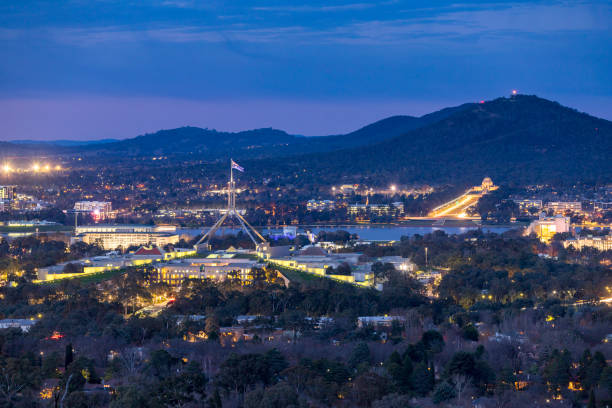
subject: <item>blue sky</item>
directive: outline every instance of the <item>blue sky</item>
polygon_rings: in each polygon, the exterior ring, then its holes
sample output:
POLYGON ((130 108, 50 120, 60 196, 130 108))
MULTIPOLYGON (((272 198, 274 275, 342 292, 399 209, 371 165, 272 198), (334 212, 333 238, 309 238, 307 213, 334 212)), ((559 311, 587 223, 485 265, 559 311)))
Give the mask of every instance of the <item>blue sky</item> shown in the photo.
POLYGON ((513 89, 545 97, 612 120, 612 3, 608 1, 486 1, 313 1, 303 2, 283 0, 229 2, 178 0, 77 0, 55 1, 6 0, 0 3, 0 139, 69 139, 122 138, 166 128, 190 125, 229 130, 274 126, 297 134, 316 135, 346 132, 392 114, 420 115, 442 107, 506 95, 513 89))

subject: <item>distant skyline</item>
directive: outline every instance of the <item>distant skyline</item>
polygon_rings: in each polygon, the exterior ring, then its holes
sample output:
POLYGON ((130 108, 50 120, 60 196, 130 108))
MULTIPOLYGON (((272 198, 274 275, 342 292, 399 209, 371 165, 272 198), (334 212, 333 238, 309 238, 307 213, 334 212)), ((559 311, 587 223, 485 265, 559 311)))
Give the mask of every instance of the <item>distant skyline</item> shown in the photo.
POLYGON ((273 127, 295 134, 318 135, 345 133, 377 120, 397 114, 418 116, 449 106, 508 95, 513 88, 524 94, 534 94, 612 121, 612 4, 608 1, 381 1, 298 1, 280 0, 234 2, 177 0, 93 1, 9 0, 0 5, 0 140, 31 139, 35 140, 125 138, 163 129, 190 125, 228 131, 273 127))

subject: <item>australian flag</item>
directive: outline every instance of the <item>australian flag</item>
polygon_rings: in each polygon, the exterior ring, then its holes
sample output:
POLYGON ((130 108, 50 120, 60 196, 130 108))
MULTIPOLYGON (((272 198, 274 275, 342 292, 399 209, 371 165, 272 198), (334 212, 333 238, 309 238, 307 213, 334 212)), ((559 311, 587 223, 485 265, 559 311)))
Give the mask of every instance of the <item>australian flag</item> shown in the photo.
POLYGON ((232 158, 231 161, 231 168, 234 169, 235 169, 241 172, 244 172, 244 168, 237 164, 232 158))

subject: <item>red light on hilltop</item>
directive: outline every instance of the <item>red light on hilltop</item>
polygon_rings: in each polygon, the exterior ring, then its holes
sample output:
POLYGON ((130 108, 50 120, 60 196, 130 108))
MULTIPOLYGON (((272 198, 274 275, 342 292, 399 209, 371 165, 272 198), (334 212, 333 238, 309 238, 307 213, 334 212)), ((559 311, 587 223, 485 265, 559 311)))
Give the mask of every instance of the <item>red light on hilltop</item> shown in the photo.
POLYGON ((483 104, 486 102, 483 100, 482 100, 478 103, 483 104))

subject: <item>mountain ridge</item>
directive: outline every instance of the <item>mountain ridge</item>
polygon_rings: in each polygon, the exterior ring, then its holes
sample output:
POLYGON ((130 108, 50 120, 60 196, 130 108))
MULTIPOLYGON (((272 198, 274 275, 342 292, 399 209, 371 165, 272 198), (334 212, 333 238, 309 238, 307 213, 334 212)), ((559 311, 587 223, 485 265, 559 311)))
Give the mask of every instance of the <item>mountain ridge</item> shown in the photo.
POLYGON ((319 155, 302 156, 302 160, 296 159, 300 166, 333 173, 338 177, 361 172, 367 168, 371 174, 378 173, 380 179, 388 179, 404 173, 404 180, 427 180, 433 177, 440 181, 452 181, 458 178, 469 178, 471 182, 480 179, 486 174, 504 181, 532 181, 542 178, 594 179, 602 181, 609 180, 612 168, 608 157, 612 151, 612 122, 592 116, 533 95, 519 95, 509 98, 498 98, 482 104, 471 104, 439 121, 379 143, 353 149, 346 149, 319 155))
POLYGON ((417 118, 410 116, 390 116, 346 134, 314 137, 292 135, 279 129, 265 128, 236 132, 226 132, 189 126, 165 130, 115 142, 77 146, 19 145, 1 144, 5 153, 12 145, 19 154, 50 152, 98 157, 105 160, 134 156, 166 155, 182 160, 202 160, 210 163, 222 161, 231 157, 249 162, 249 167, 264 175, 279 172, 308 171, 319 179, 385 182, 393 181, 450 182, 460 179, 476 182, 485 175, 508 182, 528 182, 542 180, 593 180, 599 182, 609 182, 612 170, 609 158, 612 152, 612 122, 599 118, 533 95, 516 95, 479 103, 469 103, 440 110, 417 118))

